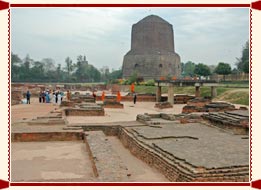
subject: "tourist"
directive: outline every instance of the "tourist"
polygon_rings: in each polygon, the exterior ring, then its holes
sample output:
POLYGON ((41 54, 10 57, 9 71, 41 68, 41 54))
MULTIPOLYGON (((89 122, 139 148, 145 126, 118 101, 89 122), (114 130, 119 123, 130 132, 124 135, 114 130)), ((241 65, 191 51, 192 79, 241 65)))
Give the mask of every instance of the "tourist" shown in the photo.
POLYGON ((61 96, 61 103, 62 101, 64 96, 64 92, 62 91, 60 92, 61 96))
POLYGON ((31 94, 29 90, 28 90, 26 94, 27 102, 27 104, 30 104, 30 98, 31 94))
POLYGON ((50 101, 49 92, 47 90, 45 94, 46 103, 49 103, 50 101))
POLYGON ((60 92, 58 90, 55 94, 55 103, 58 103, 58 94, 60 94, 60 92))
POLYGON ((58 105, 60 105, 62 101, 62 96, 60 92, 59 92, 57 96, 57 101, 58 105))
POLYGON ((42 101, 42 91, 40 91, 39 96, 39 103, 43 102, 42 101))
POLYGON ((57 93, 53 92, 52 102, 54 106, 56 102, 56 94, 57 93))
POLYGON ((67 92, 66 97, 67 101, 70 101, 71 97, 71 93, 68 89, 67 92))
POLYGON ((137 96, 135 92, 134 92, 133 96, 133 100, 134 104, 136 104, 137 98, 137 96))
POLYGON ((92 94, 95 100, 96 100, 96 95, 94 91, 93 90, 93 94, 92 94))
POLYGON ((45 103, 45 91, 42 91, 41 98, 42 96, 42 103, 45 103))
POLYGON ((52 103, 53 99, 53 94, 51 90, 49 92, 49 103, 52 103))

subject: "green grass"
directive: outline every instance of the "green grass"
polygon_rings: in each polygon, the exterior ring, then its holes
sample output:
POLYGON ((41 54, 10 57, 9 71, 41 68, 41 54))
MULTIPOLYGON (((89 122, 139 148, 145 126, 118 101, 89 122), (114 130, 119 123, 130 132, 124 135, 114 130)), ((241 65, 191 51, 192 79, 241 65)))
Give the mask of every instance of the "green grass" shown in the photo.
MULTIPOLYGON (((236 104, 249 105, 249 92, 247 88, 241 88, 237 86, 238 87, 217 87, 217 97, 214 99, 220 101, 225 101, 236 104)), ((174 87, 174 93, 177 94, 182 94, 195 95, 195 87, 190 86, 192 87, 174 87)), ((135 86, 135 91, 138 93, 156 93, 157 87, 155 86, 135 86)), ((203 97, 207 96, 211 96, 211 91, 210 87, 202 87, 200 88, 201 96, 203 97)), ((162 93, 167 93, 168 91, 168 87, 162 87, 162 93)))

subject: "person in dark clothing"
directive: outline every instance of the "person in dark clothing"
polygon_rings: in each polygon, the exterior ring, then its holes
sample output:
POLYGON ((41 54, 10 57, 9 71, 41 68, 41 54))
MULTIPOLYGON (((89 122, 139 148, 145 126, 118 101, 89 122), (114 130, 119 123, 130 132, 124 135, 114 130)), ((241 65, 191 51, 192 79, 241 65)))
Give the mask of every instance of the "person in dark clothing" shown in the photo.
POLYGON ((31 94, 29 90, 28 90, 26 94, 27 102, 27 104, 30 104, 30 98, 31 94))
POLYGON ((136 104, 137 98, 137 96, 135 92, 133 95, 133 100, 134 104, 136 104))
POLYGON ((92 94, 94 99, 96 100, 96 95, 94 91, 93 90, 93 94, 92 94))
POLYGON ((55 95, 56 95, 55 98, 55 103, 59 102, 58 101, 58 96, 60 93, 58 90, 55 95))
POLYGON ((45 103, 45 91, 42 91, 42 103, 45 103))
POLYGON ((39 103, 43 102, 42 101, 42 91, 40 91, 39 96, 39 103))

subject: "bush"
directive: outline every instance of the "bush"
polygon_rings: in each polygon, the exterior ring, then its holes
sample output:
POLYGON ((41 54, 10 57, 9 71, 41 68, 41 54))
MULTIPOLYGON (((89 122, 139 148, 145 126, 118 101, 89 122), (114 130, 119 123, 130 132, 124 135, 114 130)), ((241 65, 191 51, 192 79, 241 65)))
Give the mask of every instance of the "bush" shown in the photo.
POLYGON ((151 80, 146 81, 145 85, 148 86, 155 86, 155 81, 153 79, 151 80))

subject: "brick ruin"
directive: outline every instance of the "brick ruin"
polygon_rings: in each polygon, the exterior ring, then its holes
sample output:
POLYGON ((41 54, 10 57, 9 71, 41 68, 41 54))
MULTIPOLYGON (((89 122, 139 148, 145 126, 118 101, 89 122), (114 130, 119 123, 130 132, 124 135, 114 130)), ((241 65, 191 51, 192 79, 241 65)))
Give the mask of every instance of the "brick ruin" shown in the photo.
MULTIPOLYGON (((249 181, 249 144, 248 140, 249 122, 249 115, 248 110, 236 110, 234 106, 229 104, 212 102, 208 99, 195 99, 188 101, 188 105, 184 107, 184 112, 180 114, 153 113, 138 114, 135 122, 119 122, 116 124, 98 124, 94 125, 88 124, 68 125, 66 118, 68 116, 105 116, 104 106, 112 105, 116 108, 124 108, 116 106, 123 105, 116 101, 116 96, 107 96, 103 104, 97 104, 92 96, 76 94, 72 96, 72 101, 63 101, 59 109, 52 112, 45 116, 37 117, 31 120, 13 124, 11 138, 12 142, 27 142, 68 141, 79 141, 85 143, 89 158, 92 164, 93 173, 95 177, 94 181, 102 181, 100 182, 113 181, 118 182, 127 181, 130 174, 121 160, 113 150, 111 145, 108 141, 108 136, 116 136, 126 148, 135 156, 160 172, 171 182, 244 182, 249 181), (17 128, 22 126, 22 130, 17 128)), ((169 107, 168 103, 163 102, 157 105, 162 108, 169 107)), ((182 103, 185 98, 181 98, 182 103)))
MULTIPOLYGON (((76 126, 67 126, 66 122, 60 122, 66 120, 66 115, 61 117, 61 111, 41 117, 38 117, 28 122, 28 127, 33 126, 33 130, 20 132, 12 132, 12 142, 53 141, 83 141, 86 145, 87 151, 92 164, 93 172, 97 181, 128 181, 128 175, 131 175, 126 168, 119 157, 114 153, 110 144, 107 140, 107 136, 117 136, 122 143, 132 154, 160 172, 171 182, 194 182, 217 181, 221 182, 236 181, 244 182, 249 180, 248 138, 247 134, 233 135, 229 133, 222 133, 216 128, 204 123, 198 114, 167 114, 163 113, 155 114, 138 114, 136 123, 130 122, 119 124, 90 125, 86 124, 80 124, 76 126), (43 124, 43 121, 49 122, 50 128, 48 129, 36 126, 43 124), (182 122, 185 118, 189 122, 182 122), (233 148, 233 153, 230 152, 233 148)), ((226 117, 237 118, 239 123, 246 124, 243 120, 249 116, 241 111, 239 112, 227 112, 221 116, 226 117)), ((213 117, 212 113, 204 114, 203 118, 213 117)))
POLYGON ((160 103, 156 103, 154 107, 156 108, 163 109, 169 108, 173 108, 173 105, 168 102, 158 102, 160 103))
POLYGON ((155 15, 151 15, 144 18, 132 26, 131 46, 131 50, 124 56, 123 65, 123 78, 128 78, 134 73, 136 73, 138 77, 145 79, 158 79, 163 76, 173 76, 180 77, 181 73, 181 68, 180 59, 179 55, 175 52, 174 43, 173 29, 172 25, 163 19, 155 15))
POLYGON ((182 113, 186 113, 201 112, 216 112, 231 111, 236 109, 234 105, 224 102, 213 102, 209 99, 203 98, 196 98, 188 101, 186 106, 183 107, 182 113))
POLYGON ((233 134, 240 135, 248 135, 249 133, 249 111, 247 110, 237 110, 233 111, 228 111, 217 113, 213 113, 203 114, 202 117, 203 118, 210 123, 222 129, 232 132, 233 134))
POLYGON ((124 107, 124 105, 118 101, 117 102, 117 97, 115 96, 105 96, 105 100, 103 102, 103 107, 106 108, 110 108, 123 109, 124 107))
POLYGON ((105 114, 105 112, 103 106, 95 104, 86 104, 84 105, 76 106, 73 108, 65 108, 64 111, 65 116, 104 116, 105 114))

